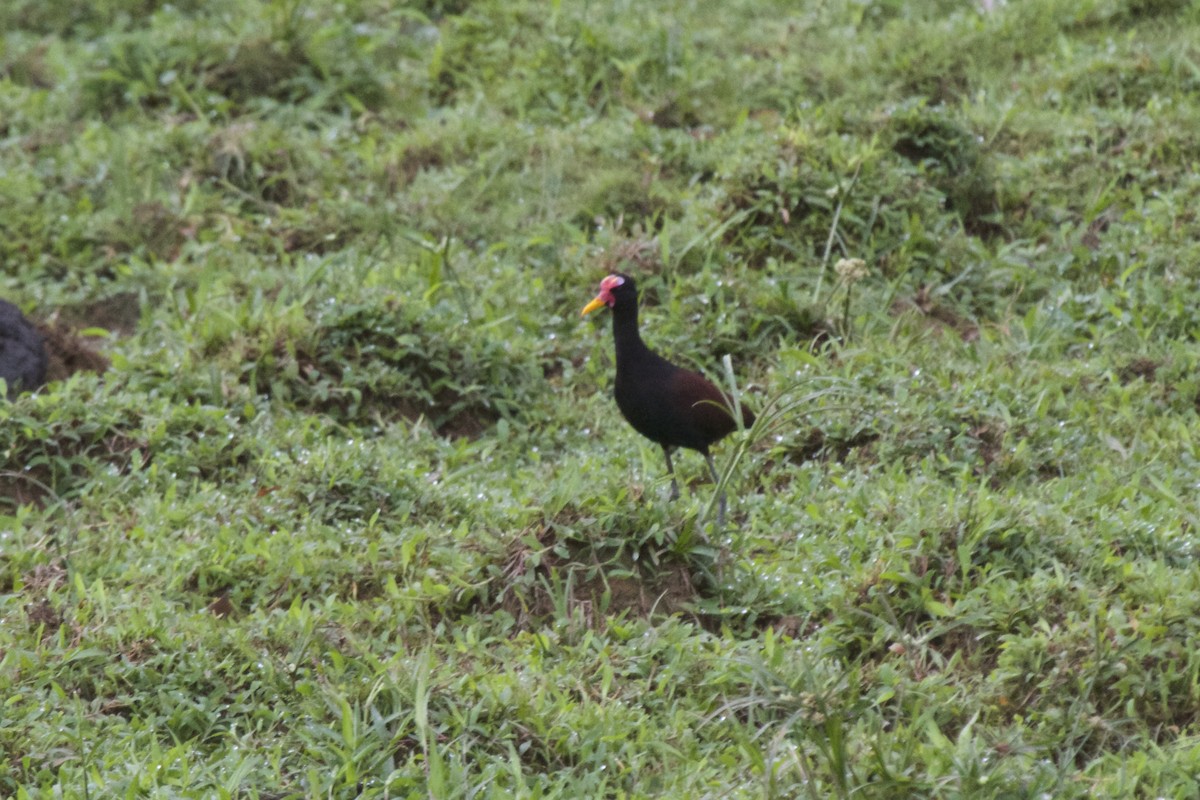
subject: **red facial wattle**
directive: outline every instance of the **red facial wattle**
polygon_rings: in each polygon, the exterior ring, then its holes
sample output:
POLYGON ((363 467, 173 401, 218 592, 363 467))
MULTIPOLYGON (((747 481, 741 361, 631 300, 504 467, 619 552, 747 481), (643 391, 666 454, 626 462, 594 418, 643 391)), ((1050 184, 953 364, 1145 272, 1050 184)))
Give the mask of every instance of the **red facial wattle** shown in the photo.
POLYGON ((618 275, 609 275, 602 280, 599 294, 581 311, 581 316, 585 316, 603 306, 612 307, 616 301, 612 291, 626 282, 624 278, 618 275))

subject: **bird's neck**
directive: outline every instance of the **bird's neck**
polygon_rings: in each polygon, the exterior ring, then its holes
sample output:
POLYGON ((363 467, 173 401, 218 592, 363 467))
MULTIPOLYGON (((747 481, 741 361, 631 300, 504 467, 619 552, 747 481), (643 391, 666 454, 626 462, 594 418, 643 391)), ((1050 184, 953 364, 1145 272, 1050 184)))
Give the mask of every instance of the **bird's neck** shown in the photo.
POLYGON ((644 353, 647 349, 641 338, 638 326, 638 312, 636 306, 631 308, 614 309, 613 318, 613 330, 615 349, 618 362, 628 359, 635 359, 644 353))

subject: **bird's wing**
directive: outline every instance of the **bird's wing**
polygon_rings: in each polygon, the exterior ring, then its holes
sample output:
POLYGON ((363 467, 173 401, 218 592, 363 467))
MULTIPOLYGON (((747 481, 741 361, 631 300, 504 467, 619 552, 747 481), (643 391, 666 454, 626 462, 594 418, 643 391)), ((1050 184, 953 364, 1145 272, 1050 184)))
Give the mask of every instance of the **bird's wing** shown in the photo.
POLYGON ((701 374, 687 370, 679 369, 670 382, 670 390, 673 406, 682 409, 695 427, 702 431, 713 442, 733 431, 736 427, 728 402, 717 387, 701 374))

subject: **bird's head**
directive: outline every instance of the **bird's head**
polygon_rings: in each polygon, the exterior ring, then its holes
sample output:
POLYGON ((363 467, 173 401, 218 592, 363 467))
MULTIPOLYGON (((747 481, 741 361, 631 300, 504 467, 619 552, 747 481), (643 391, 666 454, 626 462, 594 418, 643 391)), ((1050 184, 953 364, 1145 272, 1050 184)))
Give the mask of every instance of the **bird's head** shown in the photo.
POLYGON ((611 274, 601 281, 599 294, 582 309, 581 316, 585 316, 604 306, 614 309, 617 305, 636 304, 637 296, 636 286, 633 278, 623 274, 611 274))

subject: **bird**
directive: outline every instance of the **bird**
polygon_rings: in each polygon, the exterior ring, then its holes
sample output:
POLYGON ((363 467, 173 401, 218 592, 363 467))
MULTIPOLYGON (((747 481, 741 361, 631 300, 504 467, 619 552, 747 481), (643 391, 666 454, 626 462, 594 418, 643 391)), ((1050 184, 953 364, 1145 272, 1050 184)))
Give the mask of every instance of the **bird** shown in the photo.
MULTIPOLYGON (((635 430, 662 448, 671 480, 671 500, 679 496, 672 460, 672 452, 679 448, 695 450, 704 456, 714 482, 719 485, 719 479, 709 448, 739 427, 725 395, 702 374, 676 365, 651 350, 641 339, 638 322, 638 297, 635 279, 626 274, 614 272, 601 281, 599 294, 582 309, 581 317, 605 307, 612 311, 612 326, 616 357, 615 399, 623 416, 635 430)), ((723 526, 726 509, 724 490, 719 493, 718 526, 723 526)), ((755 414, 741 406, 742 426, 748 428, 754 424, 755 414)))
POLYGON ((17 306, 0 299, 0 378, 5 381, 7 398, 11 400, 21 391, 32 391, 43 385, 48 361, 42 336, 33 325, 26 319, 17 306))

